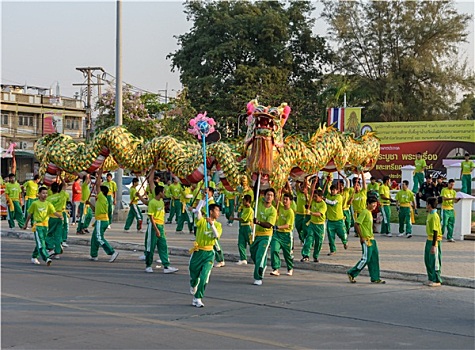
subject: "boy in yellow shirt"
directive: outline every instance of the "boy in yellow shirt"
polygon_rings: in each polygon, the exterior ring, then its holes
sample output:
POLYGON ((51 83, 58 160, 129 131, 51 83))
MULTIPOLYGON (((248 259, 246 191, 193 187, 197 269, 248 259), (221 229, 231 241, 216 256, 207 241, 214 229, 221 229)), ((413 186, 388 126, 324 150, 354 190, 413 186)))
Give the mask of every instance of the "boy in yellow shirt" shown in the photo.
POLYGON ((470 160, 470 155, 467 151, 467 153, 465 153, 465 160, 461 162, 461 166, 460 177, 462 184, 461 192, 471 195, 472 195, 472 190, 471 186, 472 182, 472 171, 475 167, 475 163, 474 162, 470 160))
POLYGON ((426 202, 426 209, 428 213, 426 224, 426 230, 427 238, 425 246, 424 260, 428 277, 428 281, 423 284, 433 287, 440 287, 442 282, 441 275, 441 250, 442 232, 440 219, 437 213, 437 199, 434 197, 429 197, 426 202))
POLYGON ((404 230, 406 233, 406 237, 411 239, 412 235, 411 210, 416 210, 417 214, 415 199, 413 192, 408 189, 409 182, 406 180, 403 181, 402 190, 398 191, 395 198, 398 206, 399 206, 399 233, 398 237, 404 237, 404 230))
POLYGON ((325 225, 327 206, 323 198, 323 191, 318 189, 315 193, 309 210, 310 214, 310 219, 307 230, 307 237, 305 238, 304 245, 301 252, 302 256, 301 262, 308 262, 311 249, 314 246, 313 258, 315 262, 319 262, 318 258, 322 247, 325 235, 325 225))
POLYGON ((247 259, 246 250, 247 246, 251 244, 251 239, 254 211, 251 207, 252 198, 249 194, 244 195, 242 203, 243 207, 240 213, 240 216, 233 219, 239 221, 238 248, 240 259, 236 264, 239 265, 247 265, 247 259))
POLYGON ((28 209, 33 202, 37 200, 38 192, 38 184, 40 180, 39 175, 35 175, 33 179, 26 182, 23 186, 25 190, 25 197, 24 214, 25 220, 28 214, 28 209))
POLYGON ((283 202, 279 206, 277 221, 274 227, 275 231, 272 237, 270 246, 271 248, 271 265, 273 270, 270 274, 273 276, 279 276, 280 274, 279 270, 281 266, 281 262, 279 253, 282 248, 285 263, 286 261, 287 273, 288 276, 292 276, 293 272, 294 258, 292 253, 293 241, 293 237, 292 233, 295 220, 295 216, 294 212, 291 208, 292 196, 288 193, 283 194, 283 202))
POLYGON ((442 189, 440 196, 442 197, 442 209, 441 213, 442 229, 442 236, 447 228, 447 235, 446 237, 448 242, 456 242, 453 238, 455 219, 454 203, 457 203, 460 199, 456 198, 456 192, 454 189, 455 180, 451 178, 448 182, 448 186, 442 189))

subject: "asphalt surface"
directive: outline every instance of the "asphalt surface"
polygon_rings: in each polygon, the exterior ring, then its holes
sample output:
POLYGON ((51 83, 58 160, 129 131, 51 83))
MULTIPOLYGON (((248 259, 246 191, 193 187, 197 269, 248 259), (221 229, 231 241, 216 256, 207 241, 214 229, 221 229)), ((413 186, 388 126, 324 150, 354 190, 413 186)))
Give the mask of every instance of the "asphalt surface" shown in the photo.
POLYGON ((188 258, 180 256, 171 256, 172 264, 180 269, 176 274, 163 274, 159 268, 152 274, 143 273, 143 262, 137 260, 137 252, 121 250, 117 261, 109 264, 104 253, 100 252, 100 262, 88 261, 88 246, 71 245, 59 260, 54 260, 51 266, 30 264, 29 257, 34 245, 32 241, 9 238, 2 238, 2 349, 247 349, 384 349, 473 349, 475 344, 474 323, 474 289, 450 287, 430 288, 417 283, 389 279, 385 285, 372 285, 367 278, 361 277, 356 284, 350 284, 345 275, 300 269, 292 276, 269 277, 268 272, 262 287, 252 285, 252 265, 240 266, 229 264, 224 268, 214 268, 204 300, 205 307, 200 309, 191 306, 192 297, 189 293, 188 258))

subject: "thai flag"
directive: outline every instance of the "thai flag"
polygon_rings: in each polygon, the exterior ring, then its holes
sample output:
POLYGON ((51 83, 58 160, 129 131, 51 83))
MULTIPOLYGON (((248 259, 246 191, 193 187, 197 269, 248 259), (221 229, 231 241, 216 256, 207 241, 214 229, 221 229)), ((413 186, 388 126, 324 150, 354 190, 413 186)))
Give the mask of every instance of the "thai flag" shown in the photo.
POLYGON ((344 119, 344 108, 328 108, 328 117, 327 124, 328 126, 335 123, 334 127, 341 131, 344 131, 345 126, 344 119))

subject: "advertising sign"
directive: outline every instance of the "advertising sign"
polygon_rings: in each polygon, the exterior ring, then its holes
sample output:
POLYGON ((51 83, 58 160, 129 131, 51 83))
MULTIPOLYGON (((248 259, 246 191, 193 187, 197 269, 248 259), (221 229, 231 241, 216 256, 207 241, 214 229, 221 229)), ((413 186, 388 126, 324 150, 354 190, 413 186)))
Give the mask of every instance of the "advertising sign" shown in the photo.
POLYGON ((448 120, 442 121, 397 122, 362 123, 361 132, 363 134, 369 131, 374 131, 381 142, 381 150, 378 162, 371 172, 377 179, 387 175, 399 182, 401 175, 401 167, 408 165, 413 165, 417 152, 422 153, 422 158, 426 160, 429 173, 436 172, 446 174, 442 162, 444 158, 462 156, 466 152, 475 155, 475 120, 448 120))

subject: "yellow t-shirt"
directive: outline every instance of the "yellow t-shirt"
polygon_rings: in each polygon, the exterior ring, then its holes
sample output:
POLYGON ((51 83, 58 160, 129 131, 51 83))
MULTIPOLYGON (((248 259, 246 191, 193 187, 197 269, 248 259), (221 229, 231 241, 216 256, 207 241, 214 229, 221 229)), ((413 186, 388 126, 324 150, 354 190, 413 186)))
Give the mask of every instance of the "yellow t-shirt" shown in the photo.
POLYGON ((135 187, 131 187, 130 192, 130 200, 131 204, 135 204, 134 205, 138 204, 138 202, 139 198, 136 196, 137 190, 135 187))
POLYGON ((173 184, 169 185, 169 192, 172 199, 180 199, 182 190, 182 188, 181 184, 173 184))
MULTIPOLYGON (((60 192, 47 197, 46 200, 52 204, 55 210, 55 212, 62 212, 64 207, 66 206, 66 200, 64 195, 60 192)), ((52 215, 49 217, 56 218, 56 216, 52 215)))
POLYGON ((336 201, 336 204, 329 204, 327 201, 327 219, 331 221, 338 221, 344 219, 343 208, 343 197, 339 194, 334 195, 336 196, 329 195, 327 196, 327 200, 332 201, 336 201))
POLYGON ((276 229, 280 232, 283 232, 288 233, 292 232, 294 226, 295 216, 294 212, 290 207, 287 211, 281 203, 279 207, 277 219, 276 224, 278 226, 287 225, 288 223, 289 227, 285 229, 276 229))
POLYGON ((366 207, 367 196, 367 192, 365 189, 361 189, 357 194, 355 191, 353 202, 352 201, 354 211, 357 213, 361 213, 366 207))
POLYGON ((47 226, 48 222, 48 217, 52 216, 56 211, 54 207, 50 202, 37 200, 38 201, 33 202, 29 208, 28 209, 28 213, 31 214, 33 219, 34 223, 43 223, 42 227, 43 226, 47 226))
POLYGON ((436 209, 435 208, 432 212, 427 215, 426 224, 426 229, 427 239, 429 240, 433 240, 433 234, 434 230, 437 231, 437 241, 441 241, 443 236, 442 235, 441 225, 440 218, 438 214, 436 209))
POLYGON ((462 175, 470 175, 473 168, 475 168, 475 165, 473 161, 469 160, 470 161, 462 161, 461 166, 462 171, 462 175))
POLYGON ((239 225, 242 226, 251 226, 253 221, 254 211, 251 207, 243 207, 243 208, 240 214, 240 217, 242 220, 239 225))
POLYGON ((107 198, 101 191, 97 196, 95 208, 95 219, 98 221, 107 221, 109 220, 108 213, 108 209, 109 205, 108 204, 107 198))
POLYGON ((389 186, 383 184, 382 186, 381 184, 379 191, 380 197, 380 201, 381 205, 390 205, 390 200, 383 199, 382 196, 384 196, 388 198, 390 198, 390 191, 389 186))
POLYGON ((27 197, 24 199, 33 199, 37 198, 38 190, 38 183, 33 180, 28 180, 24 185, 24 187, 26 191, 25 196, 27 197))
POLYGON ((149 217, 151 215, 156 225, 157 224, 162 225, 164 224, 165 212, 165 207, 164 203, 162 199, 158 200, 154 198, 149 201, 148 208, 148 213, 149 217))
POLYGON ((311 223, 315 224, 319 224, 321 225, 325 223, 327 208, 327 207, 326 203, 322 200, 321 202, 313 201, 311 205, 310 212, 310 213, 314 213, 318 212, 323 215, 319 217, 312 215, 311 214, 310 221, 311 223))
POLYGON ((297 190, 296 212, 296 214, 305 215, 307 211, 307 209, 305 209, 305 205, 307 204, 307 198, 305 194, 299 190, 297 190))
POLYGON ((395 199, 398 201, 401 207, 410 207, 412 202, 414 201, 414 195, 412 191, 408 190, 401 190, 397 192, 396 197, 395 199))
POLYGON ((214 225, 218 233, 218 237, 215 238, 211 227, 209 226, 205 217, 202 217, 199 221, 198 219, 196 225, 197 227, 196 240, 195 240, 199 247, 207 247, 207 250, 212 250, 214 245, 219 238, 222 234, 222 227, 221 223, 215 220, 214 225))
MULTIPOLYGON (((258 203, 257 214, 257 221, 262 222, 267 222, 274 226, 276 222, 277 218, 277 211, 273 205, 267 208, 264 206, 264 202, 261 198, 258 203)), ((255 230, 256 236, 271 236, 273 232, 273 227, 269 228, 265 228, 257 224, 255 230)))
POLYGON ((418 173, 423 172, 424 167, 426 167, 426 161, 423 159, 416 159, 415 162, 415 168, 416 166, 415 172, 418 173))
POLYGON ((106 181, 101 184, 109 188, 109 190, 107 195, 110 196, 117 192, 117 185, 115 181, 111 180, 112 181, 106 181))
POLYGON ((89 198, 90 196, 90 190, 89 185, 87 182, 83 182, 81 186, 81 202, 85 203, 89 198))
MULTIPOLYGON (((456 191, 452 189, 444 188, 443 188, 440 195, 441 197, 454 198, 456 197, 456 191)), ((454 208, 454 201, 452 200, 447 201, 443 200, 442 203, 442 209, 449 210, 453 210, 454 208)))
POLYGON ((21 188, 18 182, 12 183, 8 182, 5 186, 5 192, 12 201, 19 201, 20 199, 21 192, 21 188))
POLYGON ((356 220, 356 223, 360 224, 361 234, 364 239, 374 239, 373 230, 373 218, 372 214, 369 210, 365 208, 358 216, 356 220))

